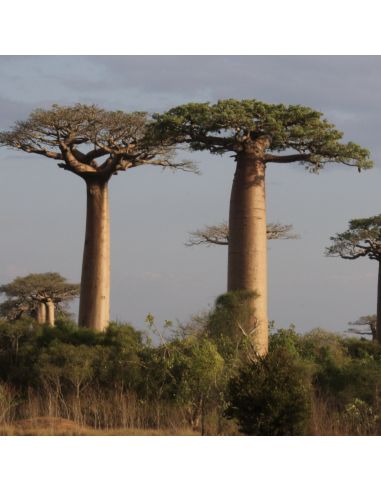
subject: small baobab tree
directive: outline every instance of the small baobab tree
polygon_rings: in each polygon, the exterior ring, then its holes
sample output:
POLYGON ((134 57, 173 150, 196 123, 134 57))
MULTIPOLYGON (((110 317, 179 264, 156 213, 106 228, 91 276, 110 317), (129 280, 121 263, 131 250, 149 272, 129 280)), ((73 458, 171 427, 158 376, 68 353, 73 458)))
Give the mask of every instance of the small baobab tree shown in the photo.
POLYGON ((43 156, 58 162, 58 166, 83 179, 86 185, 87 199, 86 229, 82 269, 79 314, 78 325, 101 331, 105 329, 109 323, 110 273, 110 247, 108 183, 112 176, 118 173, 138 166, 149 164, 186 170, 195 170, 189 162, 172 163, 171 147, 165 140, 157 141, 150 129, 149 118, 146 113, 140 112, 107 111, 94 105, 77 104, 73 106, 64 106, 54 105, 50 110, 36 109, 27 120, 17 122, 11 130, 0 133, 0 145, 43 156))
POLYGON ((348 329, 348 332, 353 334, 371 336, 373 341, 377 340, 376 334, 377 335, 376 327, 377 325, 377 315, 367 315, 365 316, 361 316, 357 321, 347 323, 352 327, 348 329))
POLYGON ((24 277, 16 277, 12 282, 0 286, 0 292, 4 294, 7 298, 0 306, 0 312, 2 316, 11 321, 19 319, 24 315, 34 316, 39 324, 47 323, 53 327, 55 323, 55 312, 65 313, 65 304, 79 296, 79 284, 69 283, 59 273, 53 272, 39 274, 30 274, 24 277))
MULTIPOLYGON (((188 241, 184 244, 187 246, 191 246, 203 244, 208 246, 211 245, 229 245, 229 229, 227 221, 222 223, 212 226, 206 226, 202 229, 197 230, 189 233, 188 241)), ((292 225, 276 223, 267 223, 267 240, 284 239, 297 239, 299 236, 292 231, 292 225)))
POLYGON ((331 237, 332 245, 326 249, 326 255, 351 260, 355 260, 363 257, 367 257, 378 262, 378 276, 377 299, 376 332, 376 341, 381 344, 381 215, 377 215, 369 218, 354 219, 350 221, 348 229, 344 232, 331 237))
POLYGON ((191 103, 173 108, 163 114, 154 115, 157 131, 164 139, 171 138, 174 143, 188 144, 191 150, 198 151, 206 150, 214 154, 229 154, 235 157, 236 167, 230 199, 228 261, 228 291, 243 290, 255 291, 258 295, 253 297, 253 324, 255 328, 253 336, 258 353, 264 356, 268 349, 267 278, 267 247, 265 181, 266 167, 270 164, 300 163, 310 171, 317 172, 328 163, 338 163, 363 169, 372 167, 368 151, 353 142, 342 143, 342 133, 326 120, 321 113, 310 108, 297 105, 268 104, 255 100, 240 100, 229 99, 219 101, 215 104, 205 103, 191 103))

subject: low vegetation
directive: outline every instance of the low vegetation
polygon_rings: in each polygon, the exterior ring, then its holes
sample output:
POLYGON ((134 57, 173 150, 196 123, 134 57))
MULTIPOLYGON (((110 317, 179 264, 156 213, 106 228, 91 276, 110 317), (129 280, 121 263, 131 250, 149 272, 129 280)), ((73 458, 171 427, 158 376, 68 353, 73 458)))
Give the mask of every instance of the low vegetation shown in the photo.
POLYGON ((318 329, 303 335, 297 333, 293 328, 274 330, 270 336, 270 349, 266 356, 258 356, 253 349, 245 325, 250 319, 250 297, 246 292, 226 294, 217 299, 215 308, 210 313, 176 329, 167 321, 162 329, 157 328, 152 314, 146 318, 153 338, 135 330, 131 325, 111 323, 105 333, 80 328, 70 320, 58 320, 55 328, 38 324, 31 318, 10 322, 5 320, 0 323, 0 433, 4 435, 39 434, 92 435, 97 434, 148 435, 377 435, 381 433, 379 388, 381 384, 381 347, 372 341, 341 336, 318 329))

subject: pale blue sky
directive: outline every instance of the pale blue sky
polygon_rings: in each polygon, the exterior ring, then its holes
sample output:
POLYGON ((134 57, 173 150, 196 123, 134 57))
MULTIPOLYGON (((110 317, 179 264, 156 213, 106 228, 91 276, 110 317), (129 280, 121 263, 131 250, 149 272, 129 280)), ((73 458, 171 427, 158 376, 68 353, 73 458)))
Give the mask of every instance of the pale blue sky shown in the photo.
MULTIPOLYGON (((215 101, 220 98, 254 98, 265 101, 308 105, 321 111, 345 133, 345 137, 369 148, 376 163, 380 161, 381 95, 379 88, 381 77, 381 57, 274 57, 270 56, 158 57, 141 56, 111 57, 5 57, 0 58, 0 128, 4 129, 36 107, 48 107, 51 103, 71 104, 76 102, 95 103, 110 109, 160 111, 188 101, 215 101)), ((226 219, 234 164, 231 158, 195 153, 190 156, 200 165, 202 176, 165 172, 148 166, 118 175, 111 182, 112 293, 111 312, 113 319, 127 320, 142 328, 146 313, 151 312, 160 320, 168 319, 186 321, 190 316, 211 306, 216 296, 226 289, 226 247, 186 248, 187 231, 226 219)), ((302 165, 272 165, 268 169, 267 184, 268 220, 293 224, 301 239, 294 241, 272 241, 269 245, 269 280, 270 316, 279 327, 294 323, 301 332, 319 326, 338 331, 346 330, 348 321, 375 312, 377 264, 366 259, 351 262, 322 256, 331 235, 346 228, 349 219, 381 213, 379 190, 381 181, 380 168, 361 173, 344 166, 329 166, 317 176, 304 171, 302 165)), ((79 281, 85 216, 85 189, 80 179, 58 168, 53 161, 0 148, 0 252, 0 284, 31 272, 58 271, 72 281, 79 281)))

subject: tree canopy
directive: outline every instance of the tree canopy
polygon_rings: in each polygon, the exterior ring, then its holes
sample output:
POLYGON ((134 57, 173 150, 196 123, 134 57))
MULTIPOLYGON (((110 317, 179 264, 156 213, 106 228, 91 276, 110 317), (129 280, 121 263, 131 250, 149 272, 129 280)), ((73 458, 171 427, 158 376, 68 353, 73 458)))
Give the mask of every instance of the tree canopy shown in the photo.
POLYGON ((369 157, 369 151, 352 142, 345 143, 341 142, 343 134, 324 118, 321 112, 299 105, 270 104, 251 99, 243 100, 225 99, 214 104, 206 103, 191 103, 173 108, 163 114, 155 114, 156 129, 163 139, 170 139, 178 143, 188 143, 192 150, 208 150, 213 153, 220 154, 227 152, 237 153, 250 151, 250 142, 261 136, 267 136, 270 141, 268 151, 277 153, 265 153, 264 162, 286 163, 291 162, 300 162, 312 171, 318 172, 326 163, 335 162, 363 169, 372 167, 373 163, 369 157), (297 153, 283 154, 289 150, 297 153))
POLYGON ((7 300, 0 305, 0 313, 9 319, 14 319, 19 317, 24 313, 30 314, 36 309, 39 302, 44 302, 49 299, 58 307, 63 311, 62 304, 73 299, 79 295, 79 284, 69 283, 59 273, 53 272, 39 274, 30 274, 24 277, 16 277, 11 283, 0 285, 0 293, 7 295, 7 300))
POLYGON ((335 235, 330 238, 333 244, 325 250, 327 256, 338 256, 345 259, 355 259, 366 256, 371 259, 381 261, 381 215, 377 215, 369 218, 354 219, 349 222, 349 227, 347 231, 335 235))
MULTIPOLYGON (((189 233, 189 238, 185 245, 190 246, 203 244, 210 245, 229 245, 229 229, 227 221, 222 223, 212 226, 208 226, 189 233)), ((276 223, 267 223, 267 239, 273 240, 276 239, 294 239, 298 238, 298 235, 292 232, 293 225, 276 223)))
POLYGON ((95 175, 108 179, 111 175, 129 168, 148 163, 165 167, 181 168, 185 170, 195 170, 189 162, 173 163, 171 159, 171 146, 168 141, 163 139, 159 142, 150 129, 148 114, 141 112, 106 111, 94 105, 77 104, 73 106, 62 106, 55 104, 50 110, 38 109, 32 112, 27 120, 17 122, 11 130, 0 133, 0 145, 7 146, 51 158, 61 162, 57 165, 84 178, 95 175))
POLYGON ((348 332, 360 335, 369 335, 373 337, 371 338, 375 341, 376 337, 377 315, 370 315, 362 316, 355 321, 347 323, 352 327, 348 329, 348 332), (360 328, 362 327, 368 327, 366 328, 360 328))

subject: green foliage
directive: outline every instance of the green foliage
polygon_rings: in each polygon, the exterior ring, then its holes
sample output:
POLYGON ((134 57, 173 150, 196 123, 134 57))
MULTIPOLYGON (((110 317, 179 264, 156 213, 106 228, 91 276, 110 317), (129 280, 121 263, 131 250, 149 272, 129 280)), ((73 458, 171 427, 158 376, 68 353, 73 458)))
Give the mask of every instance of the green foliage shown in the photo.
POLYGON ((217 388, 219 377, 221 376, 224 364, 224 360, 218 352, 214 343, 206 338, 190 338, 177 343, 177 356, 173 365, 173 373, 176 374, 177 391, 176 396, 183 401, 191 401, 205 399, 209 397, 213 389, 217 388))
POLYGON ((228 400, 229 404, 226 413, 227 417, 238 421, 240 431, 247 435, 302 435, 307 433, 310 413, 310 371, 307 365, 283 348, 279 348, 271 352, 267 356, 247 365, 240 370, 238 376, 234 377, 230 383, 228 400))
POLYGON ((330 238, 333 243, 330 247, 326 248, 326 256, 339 256, 345 259, 354 259, 366 256, 381 262, 381 214, 373 217, 358 219, 354 219, 349 222, 349 227, 347 231, 335 235, 330 238))
POLYGON ((39 108, 32 112, 27 120, 16 122, 11 132, 2 132, 0 143, 11 146, 42 146, 53 149, 58 147, 61 139, 67 138, 71 135, 75 135, 77 140, 81 139, 79 143, 94 143, 110 145, 112 140, 114 146, 124 146, 124 142, 133 137, 141 139, 145 136, 146 113, 142 112, 126 113, 122 111, 107 111, 94 105, 76 104, 72 106, 63 106, 55 104, 48 110, 39 108))
POLYGON ((192 171, 196 168, 189 162, 171 163, 171 143, 162 138, 158 139, 156 133, 151 131, 150 118, 145 112, 107 111, 95 105, 76 104, 72 106, 62 106, 55 104, 49 110, 37 109, 31 113, 28 119, 16 122, 10 131, 0 132, 0 145, 62 161, 58 166, 85 178, 97 175, 102 179, 107 180, 119 171, 124 171, 137 165, 150 164, 192 171), (102 157, 103 162, 96 161, 102 157))
MULTIPOLYGON (((292 328, 278 330, 270 335, 270 350, 267 357, 254 359, 250 347, 245 345, 245 337, 234 339, 220 322, 233 323, 242 316, 239 304, 250 297, 236 295, 222 296, 216 303, 217 309, 203 319, 204 329, 198 327, 194 333, 172 333, 171 338, 155 345, 129 325, 111 323, 106 332, 98 333, 81 328, 71 321, 60 320, 54 329, 38 325, 30 318, 14 322, 0 322, 0 385, 10 385, 17 390, 18 402, 26 398, 30 389, 40 395, 50 394, 63 404, 68 397, 80 402, 90 394, 135 395, 136 404, 152 408, 156 405, 178 410, 190 425, 205 431, 212 414, 220 423, 225 409, 232 425, 237 421, 243 433, 265 435, 292 435, 309 433, 311 402, 318 398, 327 403, 333 419, 341 419, 353 432, 362 433, 361 415, 367 416, 367 433, 378 432, 376 422, 380 415, 379 390, 381 383, 381 347, 369 341, 343 337, 320 329, 301 335, 292 328), (210 332, 210 320, 216 321, 215 330, 210 332)), ((159 425, 151 417, 151 425, 159 425)))
POLYGON ((233 341, 237 341, 250 334, 253 311, 251 305, 251 301, 258 295, 254 292, 242 290, 240 291, 234 291, 223 294, 216 299, 214 310, 210 314, 207 326, 207 332, 212 338, 216 339, 222 336, 227 337, 233 341))
POLYGON ((44 348, 41 352, 37 362, 39 369, 39 376, 43 382, 53 386, 57 391, 61 391, 64 385, 72 385, 78 398, 83 389, 91 380, 94 373, 94 369, 93 365, 96 353, 91 347, 84 345, 75 346, 55 340, 48 348, 44 348))
POLYGON ((0 291, 10 297, 16 297, 27 298, 31 296, 35 296, 41 293, 45 293, 46 296, 57 297, 69 296, 71 298, 77 296, 79 293, 79 284, 67 283, 66 279, 56 272, 46 272, 48 273, 34 274, 30 274, 24 277, 16 277, 12 282, 0 286, 0 291))
POLYGON ((59 313, 64 317, 69 317, 66 308, 66 303, 79 296, 79 284, 68 283, 59 273, 53 272, 38 274, 30 274, 24 277, 16 277, 11 283, 0 285, 0 293, 7 295, 7 300, 0 304, 0 315, 5 318, 11 321, 27 316, 34 316, 39 302, 44 302, 51 300, 55 305, 59 313))
POLYGON ((131 325, 112 322, 103 336, 102 347, 98 351, 96 368, 98 381, 106 386, 114 385, 116 387, 122 387, 130 389, 135 389, 140 383, 142 376, 142 368, 141 353, 143 350, 142 336, 140 332, 136 331, 131 325))
POLYGON ((299 336, 299 341, 298 343, 300 356, 307 360, 319 365, 323 365, 328 364, 333 361, 336 364, 342 366, 348 359, 347 350, 345 345, 342 336, 317 328, 302 336, 299 336))
MULTIPOLYGON (((312 170, 317 171, 328 162, 336 162, 365 169, 373 166, 367 150, 352 142, 345 144, 341 142, 342 134, 318 112, 310 108, 298 105, 269 104, 254 100, 240 100, 228 99, 219 101, 215 104, 205 103, 191 103, 173 108, 163 114, 153 115, 156 122, 155 130, 164 138, 172 138, 174 142, 187 142, 192 150, 208 150, 213 153, 222 154, 226 152, 242 152, 249 141, 263 135, 269 136, 271 141, 269 149, 277 152, 292 149, 300 155, 292 161, 300 161, 312 170)), ((277 160, 273 156, 269 156, 268 162, 277 160)))
POLYGON ((290 353, 297 355, 299 355, 300 343, 300 335, 297 334, 294 328, 295 327, 291 327, 287 329, 280 329, 274 333, 270 335, 269 340, 269 352, 279 349, 286 349, 290 353))
POLYGON ((381 361, 381 345, 377 343, 374 343, 368 340, 355 338, 349 338, 344 340, 343 344, 344 343, 349 356, 353 359, 371 358, 381 361))

